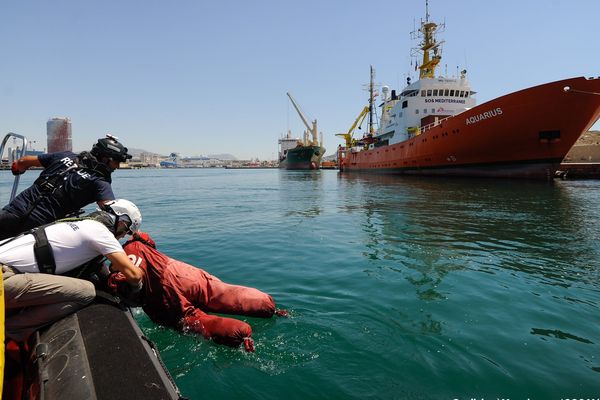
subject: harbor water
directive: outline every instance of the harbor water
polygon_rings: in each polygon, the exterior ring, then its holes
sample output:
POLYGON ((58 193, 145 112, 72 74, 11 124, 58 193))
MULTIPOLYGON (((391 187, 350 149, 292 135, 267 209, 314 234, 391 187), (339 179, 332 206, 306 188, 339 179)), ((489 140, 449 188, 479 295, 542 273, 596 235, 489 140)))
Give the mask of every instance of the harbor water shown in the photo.
MULTIPOLYGON (((203 268, 227 282, 256 287, 272 295, 280 308, 288 309, 291 317, 267 319, 238 317, 252 324, 257 352, 248 353, 154 325, 139 309, 134 312, 144 332, 154 341, 183 394, 190 399, 497 399, 600 398, 600 207, 600 181, 566 181, 544 182, 423 178, 340 174, 336 171, 173 169, 169 170, 119 170, 112 176, 115 194, 139 204, 143 214, 142 228, 155 238, 159 249, 171 256, 203 268)), ((9 171, 0 172, 0 201, 6 205, 13 179, 9 171)), ((30 170, 21 179, 21 189, 30 184, 39 173, 30 170)))

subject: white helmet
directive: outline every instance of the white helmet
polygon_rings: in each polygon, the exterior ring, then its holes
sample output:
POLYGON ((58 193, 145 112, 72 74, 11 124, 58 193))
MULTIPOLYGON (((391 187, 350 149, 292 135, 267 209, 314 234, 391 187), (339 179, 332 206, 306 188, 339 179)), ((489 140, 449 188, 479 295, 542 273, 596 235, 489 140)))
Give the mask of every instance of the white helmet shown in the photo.
POLYGON ((111 212, 117 216, 126 215, 131 222, 129 229, 130 233, 136 232, 140 228, 142 220, 142 216, 140 211, 138 207, 133 203, 125 199, 115 199, 117 200, 110 201, 104 204, 104 210, 111 212))

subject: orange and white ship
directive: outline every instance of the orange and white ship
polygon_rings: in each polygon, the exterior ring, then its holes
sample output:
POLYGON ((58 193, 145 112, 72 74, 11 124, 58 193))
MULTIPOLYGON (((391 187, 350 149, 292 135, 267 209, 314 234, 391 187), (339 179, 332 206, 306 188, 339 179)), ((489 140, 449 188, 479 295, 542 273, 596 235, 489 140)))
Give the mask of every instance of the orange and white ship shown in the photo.
POLYGON ((348 133, 342 134, 347 142, 337 150, 340 171, 480 177, 533 178, 552 178, 564 157, 578 138, 600 118, 600 78, 588 78, 580 77, 548 83, 511 93, 477 106, 464 69, 457 78, 436 76, 435 71, 441 60, 440 42, 435 39, 440 25, 430 21, 427 8, 425 20, 415 34, 422 41, 417 51, 422 54, 419 79, 412 83, 407 78, 407 86, 399 93, 384 86, 382 90, 381 115, 377 131, 373 127, 374 111, 373 74, 371 70, 369 106, 365 107, 348 133), (357 141, 351 134, 361 118, 369 114, 369 132, 357 141))

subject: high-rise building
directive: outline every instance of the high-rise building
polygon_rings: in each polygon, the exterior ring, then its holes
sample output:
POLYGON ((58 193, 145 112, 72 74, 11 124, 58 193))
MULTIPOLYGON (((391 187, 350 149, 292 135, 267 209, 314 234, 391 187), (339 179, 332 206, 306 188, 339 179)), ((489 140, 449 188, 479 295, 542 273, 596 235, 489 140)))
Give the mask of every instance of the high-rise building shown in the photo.
POLYGON ((55 117, 49 119, 47 122, 47 151, 50 153, 64 151, 72 151, 72 137, 71 120, 66 117, 55 117))

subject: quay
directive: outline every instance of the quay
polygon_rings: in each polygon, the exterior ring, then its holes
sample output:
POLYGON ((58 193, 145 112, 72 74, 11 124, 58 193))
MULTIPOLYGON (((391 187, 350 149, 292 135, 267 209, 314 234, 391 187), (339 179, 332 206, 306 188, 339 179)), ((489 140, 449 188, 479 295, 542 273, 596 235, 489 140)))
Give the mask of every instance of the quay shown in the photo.
POLYGON ((595 163, 591 162, 589 163, 561 163, 559 168, 556 172, 555 176, 562 179, 600 179, 600 163, 595 163))

